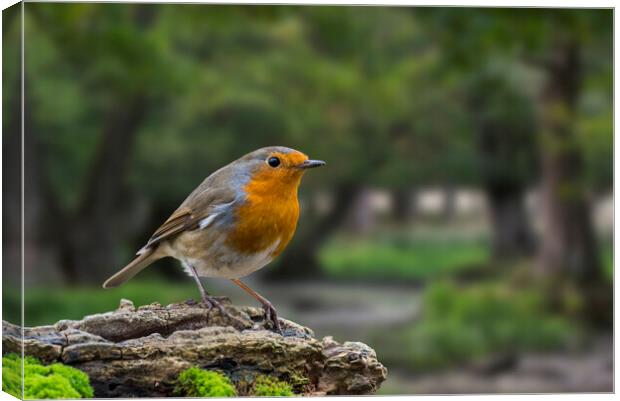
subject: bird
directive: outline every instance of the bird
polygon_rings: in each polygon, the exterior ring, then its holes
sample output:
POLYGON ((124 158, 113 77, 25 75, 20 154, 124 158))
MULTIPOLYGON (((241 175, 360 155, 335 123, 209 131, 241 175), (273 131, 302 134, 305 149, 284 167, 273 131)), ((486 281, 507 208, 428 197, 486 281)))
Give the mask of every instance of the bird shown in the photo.
POLYGON ((219 301, 208 293, 201 282, 201 277, 229 279, 261 303, 265 314, 265 320, 278 332, 282 332, 276 309, 268 300, 245 284, 240 279, 264 267, 283 251, 292 239, 299 219, 298 189, 303 175, 309 169, 325 165, 325 161, 309 159, 307 155, 297 150, 281 146, 270 146, 253 151, 212 173, 196 188, 152 235, 130 263, 104 282, 103 288, 111 288, 119 286, 156 261, 166 257, 177 259, 197 284, 202 302, 210 310, 215 306, 224 314, 228 314, 219 301))

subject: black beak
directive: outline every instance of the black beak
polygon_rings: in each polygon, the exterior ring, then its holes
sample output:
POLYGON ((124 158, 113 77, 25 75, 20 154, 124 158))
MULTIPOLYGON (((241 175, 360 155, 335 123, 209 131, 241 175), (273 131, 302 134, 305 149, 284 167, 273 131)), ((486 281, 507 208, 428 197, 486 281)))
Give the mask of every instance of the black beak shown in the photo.
POLYGON ((302 169, 306 169, 318 167, 326 165, 326 162, 319 160, 307 160, 297 166, 302 169))

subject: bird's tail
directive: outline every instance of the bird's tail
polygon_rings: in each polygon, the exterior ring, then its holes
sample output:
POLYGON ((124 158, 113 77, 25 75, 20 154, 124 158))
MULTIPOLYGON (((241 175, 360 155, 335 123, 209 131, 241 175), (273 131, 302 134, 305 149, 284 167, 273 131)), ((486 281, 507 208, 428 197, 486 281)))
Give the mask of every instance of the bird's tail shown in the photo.
POLYGON ((133 277, 139 272, 154 262, 163 257, 153 250, 153 248, 147 248, 127 265, 103 283, 103 288, 110 288, 117 287, 133 277))

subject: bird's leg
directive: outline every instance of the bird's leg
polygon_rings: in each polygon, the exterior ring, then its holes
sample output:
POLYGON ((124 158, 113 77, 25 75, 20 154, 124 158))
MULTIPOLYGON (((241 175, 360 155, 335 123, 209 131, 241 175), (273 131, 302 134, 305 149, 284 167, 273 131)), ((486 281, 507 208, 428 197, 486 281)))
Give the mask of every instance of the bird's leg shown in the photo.
POLYGON ((270 301, 263 297, 241 281, 237 279, 232 279, 231 281, 243 289, 256 299, 261 303, 265 312, 265 317, 266 321, 270 321, 273 325, 276 332, 281 333, 282 332, 277 313, 270 301))
POLYGON ((208 308, 210 311, 213 307, 217 307, 223 316, 232 317, 224 308, 218 300, 208 294, 201 281, 195 269, 191 264, 187 263, 186 265, 191 273, 198 287, 201 296, 201 300, 208 308))
POLYGON ((211 301, 211 298, 206 290, 203 285, 196 272, 191 264, 189 268, 192 273, 192 277, 193 277, 199 289, 200 294, 202 302, 210 307, 214 306, 213 305, 211 301))

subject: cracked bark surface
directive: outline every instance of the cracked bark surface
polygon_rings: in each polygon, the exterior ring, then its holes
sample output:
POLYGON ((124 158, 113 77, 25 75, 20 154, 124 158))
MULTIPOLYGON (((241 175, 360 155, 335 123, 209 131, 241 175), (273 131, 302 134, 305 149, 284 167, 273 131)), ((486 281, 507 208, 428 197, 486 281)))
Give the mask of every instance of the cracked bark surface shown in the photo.
MULTIPOLYGON (((316 339, 312 330, 281 318, 282 335, 267 330, 262 309, 251 307, 235 307, 224 301, 225 308, 233 318, 222 316, 216 308, 209 311, 198 304, 174 304, 163 307, 157 303, 136 308, 131 301, 121 300, 119 308, 115 311, 87 316, 80 320, 62 320, 53 325, 25 328, 23 345, 25 354, 34 356, 46 363, 58 361, 82 370, 89 375, 96 397, 153 397, 172 396, 178 373, 192 366, 217 370, 229 376, 242 396, 258 374, 268 374, 291 383, 296 392, 308 395, 339 394, 373 394, 386 378, 387 370, 378 360, 373 349, 360 342, 338 343, 330 337, 316 339)), ((3 321, 3 353, 21 352, 22 342, 20 327, 3 321)))

